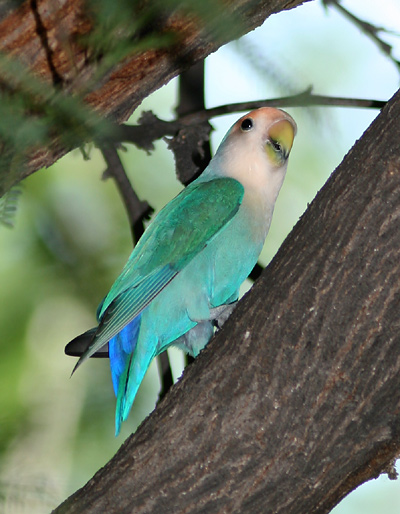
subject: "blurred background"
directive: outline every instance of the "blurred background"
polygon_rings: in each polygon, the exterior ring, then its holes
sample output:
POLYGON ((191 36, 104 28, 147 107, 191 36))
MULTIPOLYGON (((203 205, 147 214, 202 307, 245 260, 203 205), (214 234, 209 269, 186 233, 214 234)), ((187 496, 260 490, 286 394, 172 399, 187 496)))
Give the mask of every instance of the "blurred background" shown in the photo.
MULTIPOLYGON (((101 181, 105 165, 100 152, 93 147, 88 149, 90 160, 85 159, 79 150, 73 151, 50 168, 34 174, 22 184, 14 229, 0 226, 0 350, 0 511, 7 513, 47 513, 83 484, 111 458, 125 439, 153 409, 158 398, 159 382, 157 366, 153 363, 141 387, 130 416, 118 438, 114 438, 114 414, 115 402, 107 360, 90 360, 70 379, 75 359, 64 356, 64 346, 72 338, 94 325, 96 308, 119 273, 132 248, 131 236, 125 211, 112 181, 101 181)), ((293 10, 274 15, 260 28, 238 41, 225 46, 206 60, 206 107, 235 102, 277 97, 301 92, 311 85, 315 94, 388 100, 399 88, 399 70, 370 39, 332 7, 325 9, 321 2, 313 1, 293 10)), ((286 109, 298 122, 298 133, 290 159, 288 173, 277 204, 272 225, 261 260, 266 266, 303 212, 354 143, 378 114, 377 110, 324 107, 286 109)), ((175 177, 173 157, 162 140, 150 156, 132 146, 120 153, 136 193, 158 210, 183 188, 175 177)), ((350 495, 334 510, 334 514, 398 514, 400 510, 400 484, 383 476, 364 485, 350 495)), ((394 0, 382 0, 378 8, 375 1, 348 0, 342 4, 360 17, 398 33, 381 35, 394 46, 394 56, 400 61, 400 4, 394 0)), ((177 96, 177 83, 175 79, 145 101, 129 122, 134 123, 142 110, 151 110, 162 119, 173 119, 177 96)), ((230 126, 242 113, 211 120, 213 126, 212 145, 214 151, 230 126)), ((175 379, 182 374, 183 356, 173 349, 170 353, 175 379)))

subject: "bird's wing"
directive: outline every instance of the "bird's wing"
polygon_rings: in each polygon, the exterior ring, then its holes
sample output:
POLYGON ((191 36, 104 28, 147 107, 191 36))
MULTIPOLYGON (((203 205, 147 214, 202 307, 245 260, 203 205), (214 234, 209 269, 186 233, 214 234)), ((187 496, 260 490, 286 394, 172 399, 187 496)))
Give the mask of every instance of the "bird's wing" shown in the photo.
POLYGON ((92 342, 79 360, 75 368, 92 355, 141 312, 162 290, 227 224, 236 214, 242 201, 245 188, 233 178, 219 178, 204 182, 194 182, 164 207, 150 225, 133 251, 125 267, 101 305, 99 316, 100 323, 92 342))

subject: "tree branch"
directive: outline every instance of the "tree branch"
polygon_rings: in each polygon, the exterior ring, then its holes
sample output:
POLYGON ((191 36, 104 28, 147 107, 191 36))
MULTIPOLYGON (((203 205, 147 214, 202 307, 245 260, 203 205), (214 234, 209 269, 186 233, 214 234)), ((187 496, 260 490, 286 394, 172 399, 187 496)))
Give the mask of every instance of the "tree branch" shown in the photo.
POLYGON ((281 108, 294 107, 328 106, 337 107, 370 108, 377 109, 382 109, 387 102, 382 100, 339 97, 312 94, 312 87, 308 87, 305 91, 295 95, 287 96, 278 98, 228 104, 204 110, 204 111, 193 113, 179 119, 180 122, 186 124, 228 114, 251 110, 261 107, 283 107, 281 108))
POLYGON ((215 117, 240 112, 244 112, 263 107, 300 107, 325 106, 364 108, 381 109, 386 105, 386 101, 370 99, 335 97, 313 94, 310 87, 306 90, 298 94, 284 97, 228 104, 207 109, 203 109, 183 115, 176 120, 168 121, 161 120, 151 112, 145 112, 139 120, 139 125, 123 125, 119 127, 114 139, 115 141, 134 144, 138 147, 149 152, 154 149, 153 142, 166 136, 176 136, 180 131, 190 126, 195 132, 200 125, 215 117))
POLYGON ((400 93, 396 94, 346 157, 297 224, 270 265, 224 326, 155 410, 126 442, 115 456, 89 483, 56 509, 55 513, 124 512, 197 512, 283 513, 288 514, 327 513, 349 492, 361 483, 393 468, 392 464, 400 450, 400 280, 400 240, 398 226, 400 198, 400 93))

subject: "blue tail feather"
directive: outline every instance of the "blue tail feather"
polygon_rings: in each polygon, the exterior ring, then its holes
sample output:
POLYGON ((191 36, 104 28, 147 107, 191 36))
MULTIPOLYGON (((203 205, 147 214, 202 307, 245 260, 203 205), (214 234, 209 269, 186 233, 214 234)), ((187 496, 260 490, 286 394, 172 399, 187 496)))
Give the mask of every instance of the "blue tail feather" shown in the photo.
POLYGON ((154 348, 156 347, 155 341, 151 341, 151 336, 135 347, 135 351, 129 355, 125 362, 125 368, 119 379, 115 419, 115 432, 116 436, 119 434, 121 423, 126 420, 130 411, 140 385, 155 354, 154 348))
POLYGON ((118 391, 120 379, 126 368, 131 356, 135 349, 137 342, 140 327, 141 315, 138 315, 113 338, 109 342, 109 354, 112 379, 115 395, 118 396, 118 391))

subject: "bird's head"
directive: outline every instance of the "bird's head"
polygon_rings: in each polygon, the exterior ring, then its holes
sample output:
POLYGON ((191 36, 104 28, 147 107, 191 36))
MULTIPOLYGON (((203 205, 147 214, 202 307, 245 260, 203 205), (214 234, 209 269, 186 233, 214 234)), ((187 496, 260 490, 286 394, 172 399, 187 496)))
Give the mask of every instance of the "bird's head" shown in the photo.
POLYGON ((231 138, 238 144, 256 149, 265 151, 268 159, 273 166, 279 167, 287 161, 297 129, 296 124, 292 117, 285 112, 278 109, 265 107, 252 111, 238 120, 232 127, 228 134, 227 138, 231 138))
POLYGON ((255 110, 240 118, 230 129, 223 140, 214 158, 213 171, 217 174, 234 178, 241 182, 246 190, 261 190, 270 203, 274 203, 284 179, 288 159, 297 129, 296 124, 292 117, 284 111, 274 108, 264 107, 255 110))

